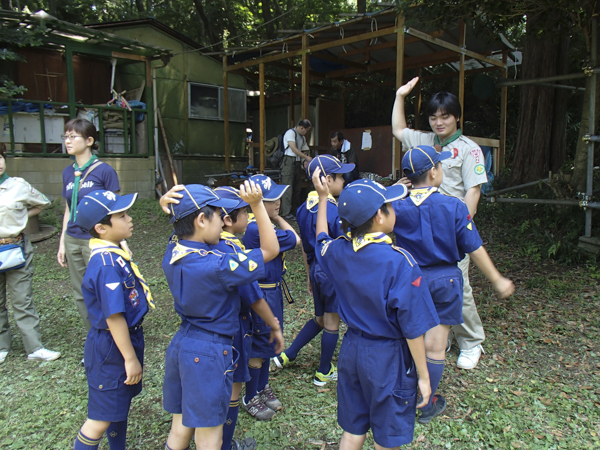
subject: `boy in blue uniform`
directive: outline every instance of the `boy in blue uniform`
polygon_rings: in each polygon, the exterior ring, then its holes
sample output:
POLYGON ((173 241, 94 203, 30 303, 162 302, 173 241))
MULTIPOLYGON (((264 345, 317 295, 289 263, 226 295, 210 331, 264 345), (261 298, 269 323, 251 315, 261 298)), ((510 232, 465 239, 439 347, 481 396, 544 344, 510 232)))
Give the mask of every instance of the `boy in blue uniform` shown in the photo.
MULTIPOLYGON (((332 282, 324 273, 315 257, 316 231, 316 226, 318 203, 318 193, 314 191, 309 194, 306 202, 299 208, 296 215, 301 235, 308 281, 308 290, 313 296, 314 303, 315 317, 306 323, 290 347, 274 360, 275 364, 280 368, 295 360, 299 351, 323 330, 321 341, 321 354, 319 367, 314 376, 313 383, 317 386, 324 386, 328 381, 337 379, 337 372, 335 366, 331 363, 339 335, 339 324, 338 303, 332 282)), ((307 168, 307 172, 310 178, 318 167, 325 178, 329 189, 327 205, 328 232, 331 237, 336 238, 342 235, 336 198, 342 191, 345 181, 342 175, 351 172, 354 168, 355 164, 343 164, 336 158, 330 155, 320 155, 313 159, 307 168)))
MULTIPOLYGON (((514 290, 514 284, 498 272, 482 245, 482 241, 474 224, 465 203, 458 198, 441 193, 438 189, 444 177, 441 161, 451 156, 451 152, 437 152, 433 146, 421 145, 411 149, 404 155, 402 164, 405 175, 410 179, 414 187, 411 191, 409 199, 392 203, 398 219, 394 229, 397 242, 414 255, 423 273, 423 282, 429 289, 440 320, 440 325, 428 331, 425 336, 428 369, 430 376, 432 394, 436 392, 442 376, 445 364, 445 348, 451 326, 463 324, 463 277, 458 265, 467 253, 484 274, 493 284, 502 297, 508 297, 514 290)), ((441 395, 432 395, 430 402, 422 411, 418 421, 426 424, 446 409, 446 399, 441 395)))
MULTIPOLYGON (((223 438, 223 426, 227 417, 232 391, 233 374, 238 360, 238 352, 232 345, 239 326, 240 301, 238 287, 251 283, 264 275, 265 263, 276 257, 279 251, 279 246, 262 203, 261 189, 252 183, 247 182, 240 188, 240 197, 253 208, 260 231, 260 248, 249 251, 224 253, 211 247, 219 243, 223 222, 220 216, 220 208, 232 208, 239 202, 219 198, 210 188, 200 185, 187 185, 181 192, 183 197, 169 205, 177 241, 168 246, 162 265, 175 302, 175 309, 182 319, 182 324, 167 349, 163 390, 163 407, 174 416, 166 448, 173 450, 187 449, 193 435, 198 448, 221 450, 223 438)), ((281 338, 281 331, 273 323, 271 339, 281 338)))
MULTIPOLYGON (((283 278, 285 271, 284 252, 291 250, 300 244, 300 239, 292 227, 279 215, 279 211, 282 197, 289 186, 275 184, 272 179, 264 175, 254 175, 249 179, 261 187, 263 194, 263 202, 276 234, 280 249, 279 255, 267 264, 265 264, 265 274, 258 280, 263 296, 283 329, 283 292, 285 289, 288 302, 290 298, 283 278)), ((282 405, 273 392, 269 382, 269 363, 271 358, 276 356, 282 352, 274 348, 268 339, 270 328, 262 319, 253 313, 253 335, 251 355, 249 366, 251 380, 246 383, 246 393, 242 400, 242 407, 254 417, 260 420, 270 420, 273 416, 275 411, 282 409, 282 405)), ((259 229, 254 218, 251 218, 242 241, 246 248, 256 248, 259 243, 259 229)))
POLYGON ((333 240, 328 234, 327 213, 327 187, 317 168, 312 178, 319 197, 316 257, 323 271, 333 282, 338 298, 340 315, 349 328, 342 342, 338 363, 339 375, 337 388, 338 400, 338 422, 344 431, 340 445, 341 450, 360 449, 364 443, 366 431, 371 427, 376 449, 395 448, 413 441, 415 408, 427 405, 431 391, 426 361, 423 333, 439 324, 432 301, 417 264, 408 252, 393 245, 387 234, 392 232, 396 217, 389 203, 406 195, 405 186, 395 186, 387 189, 372 180, 358 180, 349 184, 339 196, 339 212, 344 228, 350 228, 351 238, 345 235, 333 240), (417 385, 423 398, 417 406, 417 385))
POLYGON ((118 244, 132 235, 132 220, 126 213, 136 199, 137 194, 127 195, 122 197, 110 191, 98 190, 83 197, 77 208, 77 224, 93 237, 90 242, 91 255, 82 284, 82 293, 92 327, 88 333, 85 345, 85 369, 89 387, 88 408, 88 418, 79 432, 74 444, 74 450, 97 449, 102 436, 106 432, 110 450, 122 450, 126 449, 127 418, 132 398, 141 393, 144 346, 144 338, 141 323, 148 310, 148 305, 154 307, 151 294, 144 279, 126 251, 118 244))
MULTIPOLYGON (((233 439, 239 411, 239 398, 243 383, 250 381, 249 363, 252 346, 252 325, 251 310, 263 317, 267 317, 264 321, 268 324, 279 324, 264 298, 257 281, 251 284, 238 287, 241 300, 241 306, 238 318, 239 322, 239 328, 234 338, 234 347, 239 351, 239 358, 237 366, 233 374, 233 387, 230 405, 226 421, 223 428, 223 444, 221 450, 254 450, 257 446, 256 441, 250 436, 241 441, 233 439)), ((242 200, 238 190, 229 186, 215 188, 214 190, 220 198, 233 200, 238 203, 230 208, 222 208, 221 216, 224 224, 220 242, 212 247, 225 253, 233 252, 237 253, 245 251, 245 247, 235 235, 244 233, 248 225, 248 204, 242 200)), ((273 410, 266 408, 270 415, 274 414, 273 410)))

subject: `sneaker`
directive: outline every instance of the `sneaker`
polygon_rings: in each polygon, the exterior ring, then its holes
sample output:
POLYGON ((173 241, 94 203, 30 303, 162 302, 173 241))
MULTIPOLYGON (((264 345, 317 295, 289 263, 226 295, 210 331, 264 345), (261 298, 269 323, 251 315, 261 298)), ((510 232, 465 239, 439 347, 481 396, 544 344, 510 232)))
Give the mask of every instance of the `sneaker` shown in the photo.
POLYGON ((273 358, 273 360, 277 368, 282 369, 286 366, 291 363, 291 361, 284 352, 281 352, 281 354, 273 358))
POLYGON ((283 409, 283 405, 277 398, 274 394, 269 384, 267 384, 264 389, 260 392, 258 394, 260 401, 270 409, 274 411, 278 411, 283 409))
POLYGON ((337 370, 335 365, 331 364, 330 371, 326 374, 321 373, 317 371, 313 380, 313 384, 320 387, 325 386, 328 381, 337 381, 337 370))
POLYGON ((473 369, 477 366, 479 360, 482 353, 485 353, 482 348, 481 344, 467 350, 461 349, 457 362, 457 367, 459 368, 468 370, 473 369))
POLYGON ((61 352, 52 351, 42 347, 34 352, 28 355, 27 359, 31 361, 53 361, 57 359, 61 356, 61 352))
POLYGON ((248 437, 243 440, 239 440, 233 439, 232 441, 231 450, 255 450, 257 447, 257 442, 254 438, 250 437, 248 437))
POLYGON ((0 364, 2 364, 5 360, 8 354, 8 351, 0 351, 0 364))
POLYGON ((264 404, 261 401, 257 394, 250 402, 246 403, 245 401, 245 397, 242 398, 242 408, 255 418, 259 420, 266 421, 271 420, 274 415, 275 415, 275 411, 269 408, 264 404))
POLYGON ((422 424, 426 424, 430 422, 433 418, 439 415, 446 410, 446 399, 441 395, 434 395, 431 408, 427 410, 423 410, 419 418, 418 417, 418 422, 422 424))

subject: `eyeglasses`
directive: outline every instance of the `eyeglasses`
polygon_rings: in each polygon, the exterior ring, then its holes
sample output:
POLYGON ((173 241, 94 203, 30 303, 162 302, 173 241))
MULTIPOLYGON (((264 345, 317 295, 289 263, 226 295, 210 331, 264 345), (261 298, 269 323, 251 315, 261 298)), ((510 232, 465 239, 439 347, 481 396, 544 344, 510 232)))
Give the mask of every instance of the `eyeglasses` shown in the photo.
POLYGON ((62 135, 60 136, 62 140, 73 140, 79 137, 83 137, 84 136, 76 135, 62 135))

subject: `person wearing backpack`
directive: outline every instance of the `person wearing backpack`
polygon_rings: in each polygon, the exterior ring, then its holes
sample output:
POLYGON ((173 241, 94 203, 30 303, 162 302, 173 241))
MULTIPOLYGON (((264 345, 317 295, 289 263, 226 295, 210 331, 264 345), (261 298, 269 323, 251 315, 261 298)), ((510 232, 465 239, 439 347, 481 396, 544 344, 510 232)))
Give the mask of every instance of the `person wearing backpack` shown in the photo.
POLYGON ((307 119, 302 119, 295 128, 290 129, 284 134, 285 151, 281 167, 282 171, 281 184, 291 186, 282 197, 280 216, 287 220, 293 217, 293 211, 302 203, 301 198, 301 181, 304 174, 304 161, 309 162, 313 159, 309 156, 301 151, 306 147, 307 148, 306 136, 312 128, 311 122, 307 119))

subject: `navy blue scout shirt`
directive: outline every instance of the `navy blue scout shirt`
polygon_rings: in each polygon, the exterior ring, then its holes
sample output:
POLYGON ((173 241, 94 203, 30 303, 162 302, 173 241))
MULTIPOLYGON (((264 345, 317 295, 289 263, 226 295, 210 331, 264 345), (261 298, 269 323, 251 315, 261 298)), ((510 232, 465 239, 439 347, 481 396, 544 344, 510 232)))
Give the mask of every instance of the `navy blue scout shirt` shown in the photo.
MULTIPOLYGON (((95 163, 82 172, 81 180, 90 169, 90 168, 98 165, 89 175, 82 184, 78 194, 78 203, 86 195, 97 190, 106 190, 116 192, 120 190, 120 186, 116 172, 109 164, 105 163, 95 163)), ((64 168, 62 176, 63 184, 62 197, 64 197, 71 211, 72 208, 71 201, 73 184, 75 177, 73 163, 64 168)), ((80 227, 69 221, 66 232, 71 237, 87 240, 91 238, 90 234, 82 231, 80 227)))
MULTIPOLYGON (((290 230, 285 231, 278 229, 274 226, 280 249, 279 255, 271 261, 265 264, 265 275, 258 280, 262 283, 276 283, 281 281, 282 277, 285 273, 285 267, 283 253, 296 247, 297 239, 295 233, 290 230)), ((252 215, 246 231, 242 239, 244 246, 249 249, 260 247, 260 239, 258 231, 258 227, 252 215)))
POLYGON ((129 328, 139 324, 148 311, 148 303, 142 287, 134 273, 129 262, 114 253, 102 252, 92 256, 87 266, 82 285, 82 292, 85 304, 88 311, 88 316, 93 328, 104 330, 108 329, 106 319, 115 314, 122 313, 129 328))
POLYGON ((182 319, 208 332, 234 337, 239 328, 240 299, 237 286, 249 284, 265 276, 265 267, 262 251, 258 249, 237 253, 224 253, 204 243, 186 240, 175 241, 171 238, 162 263, 162 267, 174 300, 175 309, 182 319))
MULTIPOLYGON (((296 216, 300 231, 300 235, 304 251, 307 255, 307 261, 311 266, 315 259, 316 231, 316 223, 318 207, 318 194, 314 191, 309 193, 307 201, 298 208, 296 216)), ((343 234, 336 200, 329 194, 327 205, 328 233, 333 238, 337 238, 343 234)))
MULTIPOLYGON (((256 281, 248 285, 238 286, 238 289, 241 300, 240 314, 246 313, 250 311, 251 305, 263 297, 263 292, 256 281)), ((218 244, 211 246, 211 247, 224 253, 239 253, 244 252, 245 248, 235 235, 227 232, 221 232, 221 238, 218 244)))
POLYGON ((352 241, 345 236, 333 240, 323 232, 317 238, 319 250, 316 254, 316 258, 322 269, 333 282, 339 302, 339 313, 341 318, 352 330, 365 332, 372 336, 391 339, 415 339, 440 323, 426 283, 422 281, 420 269, 410 254, 402 249, 391 245, 391 239, 380 232, 380 237, 369 243, 363 242, 355 252, 352 241), (340 277, 340 273, 353 275, 340 277))
POLYGON ((458 198, 441 193, 434 187, 412 189, 408 198, 392 203, 397 218, 394 230, 397 244, 408 250, 415 258, 421 267, 443 264, 455 265, 464 258, 466 253, 470 253, 481 247, 482 241, 468 211, 466 204, 458 198))

